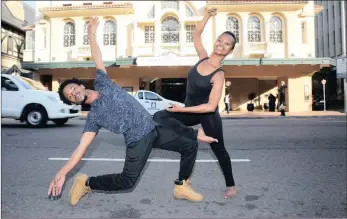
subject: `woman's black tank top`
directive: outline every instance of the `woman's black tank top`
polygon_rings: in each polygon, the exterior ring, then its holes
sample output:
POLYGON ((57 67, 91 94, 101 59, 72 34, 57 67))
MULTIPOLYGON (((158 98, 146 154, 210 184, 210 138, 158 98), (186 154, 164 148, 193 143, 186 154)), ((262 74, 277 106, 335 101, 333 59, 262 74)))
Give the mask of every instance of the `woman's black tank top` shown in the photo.
POLYGON ((209 96, 212 89, 211 79, 218 71, 222 70, 225 71, 221 68, 219 68, 210 74, 205 76, 200 75, 197 69, 198 65, 203 61, 209 58, 210 57, 207 57, 202 59, 193 66, 188 73, 187 84, 186 95, 185 104, 187 107, 192 106, 196 106, 201 104, 208 103, 209 99, 209 96))

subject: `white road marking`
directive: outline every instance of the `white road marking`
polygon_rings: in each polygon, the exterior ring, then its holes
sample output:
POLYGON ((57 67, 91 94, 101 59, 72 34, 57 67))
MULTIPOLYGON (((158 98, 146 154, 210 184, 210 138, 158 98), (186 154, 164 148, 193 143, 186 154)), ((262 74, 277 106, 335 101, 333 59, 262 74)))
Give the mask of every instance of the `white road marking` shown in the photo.
MULTIPOLYGON (((126 159, 101 158, 82 158, 82 160, 87 161, 105 161, 120 162, 124 162, 125 160, 126 159)), ((181 161, 178 159, 148 159, 148 162, 157 162, 172 163, 176 163, 181 161)), ((197 163, 211 163, 218 162, 218 160, 206 159, 199 159, 201 160, 196 160, 197 163)), ((252 160, 248 159, 231 159, 231 162, 249 162, 252 160)), ((48 158, 48 160, 57 161, 67 160, 70 158, 48 158)))

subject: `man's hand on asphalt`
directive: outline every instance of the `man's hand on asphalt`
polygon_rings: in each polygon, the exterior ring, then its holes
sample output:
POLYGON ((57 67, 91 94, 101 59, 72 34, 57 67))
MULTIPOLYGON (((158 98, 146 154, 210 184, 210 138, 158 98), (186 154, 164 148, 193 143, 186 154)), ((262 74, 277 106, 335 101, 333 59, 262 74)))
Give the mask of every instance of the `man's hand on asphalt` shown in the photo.
POLYGON ((60 196, 62 191, 62 188, 65 182, 65 175, 63 175, 57 174, 51 182, 49 188, 48 192, 48 196, 52 198, 54 200, 56 200, 61 197, 60 196))

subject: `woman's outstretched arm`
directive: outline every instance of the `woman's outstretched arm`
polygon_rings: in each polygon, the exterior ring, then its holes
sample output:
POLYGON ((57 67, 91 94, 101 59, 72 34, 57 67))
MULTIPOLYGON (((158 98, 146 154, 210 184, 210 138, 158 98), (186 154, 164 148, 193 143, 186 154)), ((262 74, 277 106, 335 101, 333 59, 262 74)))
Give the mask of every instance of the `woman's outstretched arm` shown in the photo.
POLYGON ((211 17, 216 15, 216 9, 214 8, 210 9, 209 9, 207 14, 203 17, 203 19, 199 22, 194 30, 193 35, 193 39, 195 48, 200 59, 204 58, 208 56, 206 51, 202 43, 201 35, 206 25, 206 24, 210 18, 211 17))

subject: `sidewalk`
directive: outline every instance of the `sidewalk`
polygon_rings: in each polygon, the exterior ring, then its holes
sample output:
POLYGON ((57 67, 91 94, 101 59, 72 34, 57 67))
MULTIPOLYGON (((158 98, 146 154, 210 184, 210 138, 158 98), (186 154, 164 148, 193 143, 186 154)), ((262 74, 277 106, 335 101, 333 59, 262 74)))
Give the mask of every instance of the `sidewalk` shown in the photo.
MULTIPOLYGON (((245 111, 233 111, 229 113, 231 114, 224 113, 226 112, 221 113, 221 117, 224 119, 252 119, 285 118, 334 118, 338 117, 344 119, 346 119, 346 114, 342 112, 336 111, 322 111, 300 112, 286 112, 286 116, 284 117, 280 116, 280 112, 273 112, 255 111, 251 112, 245 111)), ((88 113, 87 111, 82 111, 82 115, 79 119, 85 119, 88 113)))
POLYGON ((281 112, 273 112, 255 111, 251 112, 245 111, 233 111, 228 114, 225 112, 221 113, 221 117, 224 119, 255 119, 276 118, 335 118, 337 117, 342 118, 346 118, 346 114, 342 112, 336 111, 321 111, 299 112, 286 112, 286 117, 280 116, 281 112))

